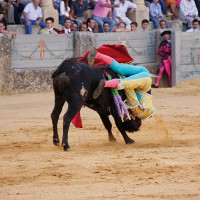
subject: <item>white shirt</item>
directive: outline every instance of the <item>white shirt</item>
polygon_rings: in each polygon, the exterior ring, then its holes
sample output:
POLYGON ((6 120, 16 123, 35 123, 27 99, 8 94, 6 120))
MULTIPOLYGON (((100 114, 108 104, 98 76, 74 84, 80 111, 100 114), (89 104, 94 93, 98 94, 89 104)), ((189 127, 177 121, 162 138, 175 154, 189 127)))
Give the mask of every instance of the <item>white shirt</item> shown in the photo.
POLYGON ((64 32, 67 34, 70 34, 71 32, 71 30, 69 29, 64 28, 64 32))
POLYGON ((137 8, 137 5, 129 1, 125 0, 124 4, 120 3, 122 2, 118 2, 114 3, 117 4, 119 3, 120 6, 113 9, 115 10, 113 12, 114 18, 121 17, 126 17, 126 13, 129 8, 131 9, 133 8, 137 8))
POLYGON ((186 31, 187 32, 200 32, 200 29, 199 28, 195 29, 192 28, 186 31))
POLYGON ((194 0, 189 0, 191 1, 185 0, 181 0, 180 5, 180 13, 181 17, 184 17, 188 15, 198 15, 198 11, 196 6, 194 0))
MULTIPOLYGON (((37 9, 36 9, 34 4, 32 3, 30 3, 26 5, 23 11, 24 12, 26 13, 29 20, 37 20, 38 18, 42 18, 42 11, 40 7, 38 5, 37 9)), ((22 15, 22 19, 24 19, 24 15, 22 15)))
POLYGON ((64 1, 61 1, 60 6, 60 16, 64 16, 63 15, 67 17, 69 17, 70 7, 67 7, 67 10, 65 7, 64 1))

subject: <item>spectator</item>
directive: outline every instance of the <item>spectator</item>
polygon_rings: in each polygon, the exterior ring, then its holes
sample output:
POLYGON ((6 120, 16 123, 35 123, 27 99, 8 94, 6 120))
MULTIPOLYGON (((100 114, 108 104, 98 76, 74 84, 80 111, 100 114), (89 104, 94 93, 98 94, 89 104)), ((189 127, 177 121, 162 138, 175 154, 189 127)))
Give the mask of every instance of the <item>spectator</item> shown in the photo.
POLYGON ((163 20, 161 8, 160 3, 159 5, 158 0, 153 0, 153 2, 151 3, 149 7, 150 11, 150 21, 153 21, 154 27, 154 29, 157 29, 159 27, 159 23, 162 19, 163 20))
POLYGON ((78 24, 80 26, 81 23, 86 22, 87 19, 89 18, 88 13, 88 4, 87 0, 76 0, 72 2, 72 16, 78 24))
POLYGON ((130 26, 131 24, 131 31, 137 31, 138 24, 136 23, 138 22, 131 22, 130 26))
POLYGON ((119 7, 118 3, 117 5, 111 4, 111 1, 109 0, 98 0, 98 1, 94 9, 92 17, 98 24, 99 26, 99 32, 102 33, 104 32, 103 27, 104 22, 108 22, 110 26, 110 28, 109 32, 113 32, 112 31, 114 27, 115 23, 112 19, 112 9, 110 8, 119 7))
POLYGON ((0 21, 0 33, 9 34, 11 34, 13 38, 16 38, 16 32, 11 31, 7 31, 7 23, 5 19, 4 19, 0 21))
POLYGON ((124 22, 120 22, 117 27, 117 28, 112 31, 115 32, 131 32, 129 31, 131 30, 126 28, 126 23, 124 22))
POLYGON ((85 32, 88 31, 88 27, 86 23, 84 22, 80 24, 80 31, 84 32, 83 31, 85 32))
POLYGON ((130 29, 130 25, 131 21, 126 15, 126 14, 129 8, 130 13, 134 11, 132 10, 137 8, 137 5, 129 1, 125 0, 120 0, 119 7, 114 8, 113 15, 115 17, 113 17, 116 23, 119 24, 120 22, 124 22, 126 24, 126 28, 129 29, 130 29))
POLYGON ((26 32, 26 34, 32 34, 32 25, 38 25, 36 26, 40 25, 43 28, 45 28, 45 24, 46 23, 42 22, 42 11, 40 7, 39 8, 40 0, 33 0, 32 3, 29 3, 25 6, 22 17, 22 21, 25 26, 26 32))
POLYGON ((182 21, 187 21, 189 29, 190 28, 192 27, 192 22, 195 18, 196 19, 200 20, 200 18, 198 16, 198 11, 196 6, 194 0, 181 0, 180 5, 180 17, 182 21))
POLYGON ((8 23, 8 24, 12 24, 16 23, 14 21, 14 8, 11 2, 11 0, 2 0, 1 2, 0 0, 0 5, 2 12, 8 23))
POLYGON ((166 21, 165 20, 161 20, 159 24, 160 24, 160 29, 166 29, 167 27, 166 21))
POLYGON ((162 62, 159 68, 158 75, 158 77, 156 81, 155 85, 152 86, 158 88, 164 71, 164 70, 166 71, 168 76, 168 82, 170 87, 172 83, 171 82, 171 38, 170 40, 171 31, 168 30, 161 32, 161 36, 164 37, 164 40, 160 43, 158 51, 158 55, 162 58, 162 62))
MULTIPOLYGON (((169 12, 165 4, 164 0, 160 0, 158 1, 161 6, 162 13, 165 15, 166 15, 166 17, 173 15, 173 14, 169 12)), ((150 4, 151 3, 153 2, 153 0, 145 0, 145 4, 148 8, 150 4)))
POLYGON ((70 18, 66 18, 64 22, 64 26, 63 30, 59 31, 58 30, 58 34, 71 34, 72 30, 71 29, 71 24, 72 26, 70 18))
POLYGON ((165 4, 167 8, 171 8, 170 9, 173 14, 175 18, 178 18, 178 16, 175 10, 176 6, 176 4, 175 0, 165 0, 165 4))
POLYGON ((106 33, 110 32, 110 24, 108 22, 104 22, 103 27, 103 32, 106 33))
POLYGON ((88 27, 88 31, 95 33, 98 33, 98 25, 92 18, 88 18, 86 22, 86 23, 88 27))
POLYGON ((186 31, 187 32, 200 32, 200 21, 199 23, 198 19, 194 19, 192 22, 192 28, 186 31))
POLYGON ((74 22, 71 26, 71 32, 75 32, 78 31, 79 27, 78 29, 78 25, 77 22, 74 22))
POLYGON ((45 19, 46 28, 41 29, 39 32, 39 34, 48 34, 57 35, 58 34, 54 29, 53 27, 54 23, 54 18, 50 17, 49 17, 45 19))
POLYGON ((194 0, 198 11, 198 15, 200 18, 200 0, 194 0))
POLYGON ((66 18, 70 18, 72 20, 74 19, 72 18, 70 10, 71 10, 71 0, 62 0, 60 3, 60 10, 59 23, 62 25, 64 25, 64 22, 66 18))
POLYGON ((149 31, 149 21, 147 19, 143 19, 142 21, 142 25, 141 30, 144 31, 149 31))

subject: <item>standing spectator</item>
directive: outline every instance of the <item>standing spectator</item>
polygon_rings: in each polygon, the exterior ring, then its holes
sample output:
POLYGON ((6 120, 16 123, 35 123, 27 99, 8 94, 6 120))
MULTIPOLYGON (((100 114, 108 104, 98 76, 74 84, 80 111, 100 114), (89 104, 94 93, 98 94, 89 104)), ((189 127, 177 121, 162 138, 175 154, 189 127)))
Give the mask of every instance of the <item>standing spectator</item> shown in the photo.
POLYGON ((71 10, 71 0, 62 0, 60 3, 60 10, 59 23, 62 25, 64 25, 64 22, 66 18, 70 18, 72 20, 74 19, 72 18, 70 10, 71 10))
POLYGON ((187 21, 189 29, 190 28, 192 27, 192 22, 195 18, 196 19, 200 20, 200 18, 198 16, 198 11, 196 6, 194 0, 181 0, 180 5, 180 17, 182 21, 187 21))
POLYGON ((115 22, 118 24, 121 22, 124 22, 126 24, 126 28, 129 29, 130 29, 130 25, 131 21, 126 15, 126 14, 129 8, 129 12, 133 12, 134 11, 132 10, 137 8, 137 5, 129 1, 125 0, 120 0, 119 7, 114 8, 113 14, 115 22))
POLYGON ((159 24, 160 24, 160 29, 166 29, 167 27, 166 21, 165 20, 161 20, 159 24))
POLYGON ((58 30, 58 34, 71 34, 72 30, 71 29, 71 24, 72 26, 70 18, 66 18, 64 22, 64 26, 63 30, 59 31, 58 30))
POLYGON ((89 18, 88 13, 88 4, 87 0, 76 0, 72 2, 72 16, 77 22, 80 28, 80 24, 84 22, 87 22, 85 21, 89 18))
POLYGON ((54 18, 50 17, 49 17, 45 19, 46 28, 41 29, 39 32, 39 34, 48 34, 57 35, 58 34, 54 29, 53 27, 54 23, 54 18))
POLYGON ((98 23, 99 27, 99 32, 102 33, 103 33, 103 26, 104 22, 108 22, 110 26, 110 30, 109 30, 111 33, 114 27, 115 23, 112 19, 112 9, 110 8, 119 7, 118 3, 117 5, 113 4, 111 6, 111 1, 109 0, 99 0, 96 5, 93 12, 92 18, 98 23))
POLYGON ((162 19, 163 20, 161 8, 160 3, 159 5, 158 0, 153 0, 153 2, 151 3, 149 7, 150 11, 150 21, 153 21, 154 27, 154 29, 157 29, 159 27, 159 23, 162 19))
POLYGON ((87 32, 88 31, 88 27, 86 23, 84 22, 80 24, 80 31, 81 31, 84 32, 82 31, 87 32))
POLYGON ((88 18, 86 22, 86 23, 88 27, 88 31, 95 33, 98 33, 98 25, 92 18, 88 18))
POLYGON ((192 22, 192 28, 186 31, 187 32, 200 32, 200 23, 199 25, 200 21, 199 23, 198 19, 194 19, 192 22))
POLYGON ((131 22, 130 26, 131 24, 131 31, 135 31, 133 32, 137 31, 138 24, 136 23, 138 22, 131 22))
POLYGON ((39 8, 40 0, 33 0, 32 3, 27 4, 24 9, 22 17, 22 21, 25 26, 26 32, 26 34, 32 34, 32 25, 38 25, 36 26, 40 25, 43 28, 45 28, 45 24, 46 23, 42 22, 42 11, 40 7, 39 8))
POLYGON ((167 73, 168 77, 168 81, 170 88, 172 83, 171 80, 171 38, 170 40, 171 31, 167 30, 161 33, 161 36, 164 37, 164 40, 160 43, 158 51, 158 55, 162 58, 162 62, 159 68, 158 75, 158 77, 156 81, 155 85, 152 86, 158 88, 164 71, 164 69, 167 73))
POLYGON ((104 22, 103 27, 103 32, 106 33, 110 32, 110 24, 108 22, 104 22))
POLYGON ((142 22, 141 31, 149 31, 149 21, 147 19, 143 19, 142 22))

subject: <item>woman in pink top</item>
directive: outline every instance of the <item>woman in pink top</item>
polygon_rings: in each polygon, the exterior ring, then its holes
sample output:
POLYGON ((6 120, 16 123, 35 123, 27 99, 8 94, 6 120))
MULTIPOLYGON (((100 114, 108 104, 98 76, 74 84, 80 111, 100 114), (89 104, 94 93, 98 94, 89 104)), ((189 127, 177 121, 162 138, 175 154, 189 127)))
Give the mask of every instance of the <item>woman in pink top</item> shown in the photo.
POLYGON ((93 12, 92 18, 98 23, 99 27, 99 32, 104 32, 103 28, 103 24, 106 22, 108 22, 110 25, 110 29, 109 31, 111 32, 113 30, 115 23, 112 19, 112 8, 117 7, 119 6, 117 5, 111 4, 111 1, 109 0, 99 0, 96 4, 96 5, 93 12))

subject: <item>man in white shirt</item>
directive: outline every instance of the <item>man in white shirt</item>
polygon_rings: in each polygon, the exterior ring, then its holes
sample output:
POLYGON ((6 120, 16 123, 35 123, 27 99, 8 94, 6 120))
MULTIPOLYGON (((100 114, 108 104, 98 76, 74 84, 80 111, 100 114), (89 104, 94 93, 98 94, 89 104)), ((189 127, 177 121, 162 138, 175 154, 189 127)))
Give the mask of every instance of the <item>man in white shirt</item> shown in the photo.
POLYGON ((200 21, 199 23, 198 19, 194 19, 192 22, 192 28, 186 31, 187 32, 200 32, 200 23, 199 25, 200 21))
POLYGON ((187 21, 189 29, 190 28, 192 27, 192 22, 195 18, 196 19, 200 20, 200 18, 198 16, 198 11, 196 6, 194 0, 181 0, 180 5, 180 19, 183 21, 187 21))
POLYGON ((120 22, 124 22, 126 24, 126 28, 129 29, 131 29, 130 24, 132 22, 127 16, 126 18, 126 13, 128 9, 131 9, 130 13, 134 11, 132 10, 137 8, 137 5, 129 1, 125 0, 120 0, 119 5, 119 7, 115 7, 113 13, 113 17, 116 23, 119 24, 120 22))
POLYGON ((39 8, 40 0, 33 0, 32 3, 29 3, 25 6, 22 17, 22 21, 25 26, 26 32, 26 34, 32 34, 32 25, 39 25, 43 28, 45 28, 45 26, 46 26, 44 22, 42 22, 42 11, 40 7, 39 8))

